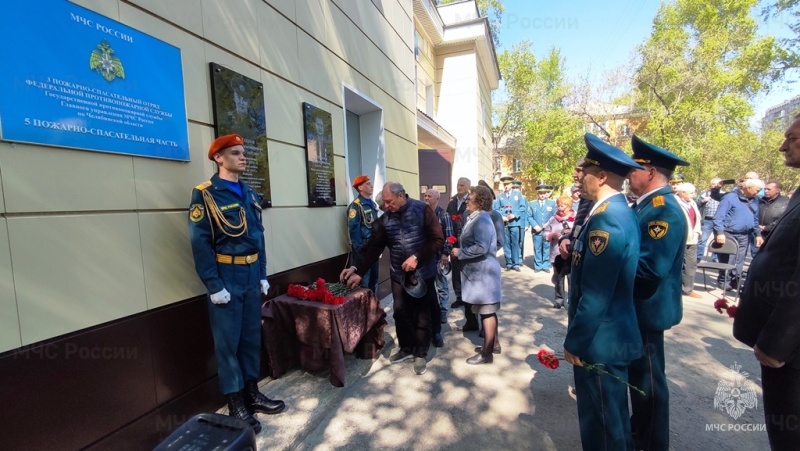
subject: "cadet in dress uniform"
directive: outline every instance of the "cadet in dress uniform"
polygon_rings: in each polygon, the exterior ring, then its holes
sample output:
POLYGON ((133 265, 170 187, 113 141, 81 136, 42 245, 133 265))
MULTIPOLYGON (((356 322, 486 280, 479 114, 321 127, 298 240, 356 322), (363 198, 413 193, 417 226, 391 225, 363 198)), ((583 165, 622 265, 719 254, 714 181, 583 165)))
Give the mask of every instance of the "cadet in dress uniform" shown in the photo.
POLYGON ((631 364, 629 371, 630 383, 646 392, 646 397, 632 393, 632 408, 631 425, 636 449, 653 450, 667 450, 669 446, 669 393, 665 372, 664 331, 679 323, 682 318, 682 269, 688 225, 686 217, 669 185, 672 173, 677 165, 687 166, 687 162, 664 149, 644 141, 634 135, 632 139, 633 159, 645 168, 632 171, 629 176, 630 189, 638 198, 633 208, 637 215, 641 239, 639 259, 634 290, 634 299, 646 355, 631 364))
POLYGON ((565 359, 574 366, 575 387, 582 445, 584 450, 626 450, 632 447, 629 419, 627 385, 608 375, 586 369, 582 363, 602 364, 604 369, 625 382, 628 378, 627 368, 630 362, 642 355, 642 346, 633 303, 633 286, 639 249, 639 234, 635 215, 629 207, 621 190, 626 176, 632 168, 640 167, 621 150, 604 142, 594 135, 586 134, 584 138, 588 150, 583 163, 582 185, 585 197, 595 202, 586 222, 575 242, 572 251, 567 335, 564 344, 565 359))
POLYGON ((520 228, 519 247, 520 251, 518 260, 521 266, 524 262, 524 245, 525 241, 526 225, 528 224, 527 213, 527 204, 528 202, 526 196, 522 193, 521 188, 522 183, 519 181, 513 181, 512 184, 512 189, 520 193, 522 197, 523 203, 526 207, 524 216, 520 218, 521 222, 523 225, 521 229, 520 228))
POLYGON ((261 429, 260 423, 252 416, 253 412, 278 413, 286 407, 282 401, 269 399, 260 393, 258 386, 261 333, 261 294, 267 294, 266 258, 260 196, 239 178, 246 168, 244 141, 238 134, 220 136, 209 147, 208 158, 216 162, 219 172, 209 180, 195 187, 192 193, 188 219, 189 233, 197 274, 207 288, 209 318, 214 341, 220 387, 227 398, 230 415, 250 423, 257 434, 261 429))
MULTIPOLYGON (((352 186, 359 194, 348 207, 348 230, 353 257, 363 250, 372 234, 378 214, 378 207, 371 198, 373 191, 373 186, 368 176, 360 175, 354 179, 352 186)), ((376 262, 367 272, 361 281, 361 286, 368 288, 377 296, 377 289, 379 274, 379 262, 376 262)))
POLYGON ((523 197, 519 191, 513 189, 514 181, 511 182, 512 189, 498 196, 497 201, 498 211, 505 220, 505 235, 503 243, 506 271, 511 270, 520 271, 520 235, 525 225, 524 218, 526 213, 527 207, 523 197))
POLYGON ((528 224, 531 228, 531 232, 533 237, 534 257, 533 267, 535 272, 543 271, 550 272, 551 265, 549 260, 550 252, 550 244, 544 235, 543 231, 544 227, 556 211, 556 206, 555 201, 548 199, 549 186, 541 184, 537 188, 538 200, 528 202, 527 210, 528 224))

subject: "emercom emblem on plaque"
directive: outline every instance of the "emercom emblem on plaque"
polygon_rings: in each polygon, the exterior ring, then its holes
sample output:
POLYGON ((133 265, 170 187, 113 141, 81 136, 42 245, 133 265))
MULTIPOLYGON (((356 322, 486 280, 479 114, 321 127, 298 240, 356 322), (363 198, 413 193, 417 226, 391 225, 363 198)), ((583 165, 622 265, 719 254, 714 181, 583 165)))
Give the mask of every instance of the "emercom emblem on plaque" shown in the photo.
POLYGON ((124 79, 125 77, 124 69, 120 59, 114 55, 114 51, 105 39, 92 51, 90 58, 90 68, 100 74, 106 81, 111 82, 117 77, 124 79))

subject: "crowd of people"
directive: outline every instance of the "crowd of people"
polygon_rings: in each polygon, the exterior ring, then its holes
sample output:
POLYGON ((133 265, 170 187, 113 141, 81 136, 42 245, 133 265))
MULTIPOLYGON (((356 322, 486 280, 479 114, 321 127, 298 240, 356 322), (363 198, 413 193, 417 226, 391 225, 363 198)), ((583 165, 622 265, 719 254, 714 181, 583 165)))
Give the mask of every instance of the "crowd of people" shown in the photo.
MULTIPOLYGON (((537 185, 537 198, 530 201, 521 194, 519 182, 503 177, 504 191, 498 195, 485 183, 459 178, 454 196, 444 209, 439 206, 440 192, 426 190, 423 201, 410 198, 402 184, 388 181, 372 200, 373 189, 369 176, 357 176, 351 185, 359 194, 347 209, 352 258, 339 279, 352 287, 362 285, 376 291, 378 258, 388 249, 393 315, 399 347, 389 358, 393 364, 412 360, 415 375, 426 374, 428 348, 442 345, 441 324, 446 322, 451 278, 455 308, 464 307, 465 319, 461 331, 479 331, 484 341, 466 361, 470 365, 490 364, 501 351, 498 329, 502 300, 501 271, 519 271, 523 263, 525 235, 529 229, 533 243, 533 271, 551 273, 555 308, 568 307, 568 324, 564 342, 564 360, 573 365, 581 440, 585 449, 669 450, 669 390, 665 371, 664 332, 682 321, 682 295, 698 297, 693 290, 695 265, 708 251, 730 240, 737 242, 734 276, 728 289, 741 289, 740 309, 734 320, 733 336, 753 348, 755 357, 761 364, 766 427, 772 449, 794 449, 800 441, 800 327, 800 197, 796 192, 789 198, 782 195, 779 181, 762 182, 755 173, 747 173, 733 190, 722 189, 732 180, 713 179, 709 188, 697 197, 694 186, 675 174, 675 168, 689 163, 667 150, 633 136, 631 156, 591 134, 584 135, 586 154, 575 164, 574 183, 564 195, 551 200, 552 186, 537 185), (755 254, 746 276, 743 268, 746 251, 755 254)), ((219 165, 219 173, 194 189, 189 212, 189 230, 198 274, 208 290, 208 304, 222 390, 228 398, 230 414, 260 429, 253 412, 279 413, 285 403, 265 397, 257 387, 260 294, 268 291, 261 213, 256 193, 238 179, 246 164, 241 137, 226 134, 213 142, 208 157, 219 165)), ((780 150, 787 166, 800 169, 800 115, 790 126, 780 150)))

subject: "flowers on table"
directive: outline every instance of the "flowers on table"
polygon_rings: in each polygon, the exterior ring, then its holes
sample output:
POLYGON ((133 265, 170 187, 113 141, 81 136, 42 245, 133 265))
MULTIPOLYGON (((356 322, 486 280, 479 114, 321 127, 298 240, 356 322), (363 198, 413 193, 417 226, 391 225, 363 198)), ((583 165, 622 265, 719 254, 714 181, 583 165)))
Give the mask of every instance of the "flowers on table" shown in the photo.
POLYGON ((719 298, 714 302, 713 306, 721 315, 724 309, 730 318, 734 317, 738 308, 736 305, 728 305, 726 298, 719 298))
MULTIPOLYGON (((625 384, 633 390, 645 397, 645 392, 637 387, 630 384, 626 381, 611 373, 603 369, 604 364, 592 364, 582 360, 583 367, 589 371, 595 371, 599 373, 607 375, 625 384)), ((537 354, 538 359, 541 364, 551 369, 557 369, 559 366, 559 361, 564 357, 559 357, 554 353, 542 348, 537 354)))
POLYGON ((289 296, 304 300, 317 301, 332 305, 340 305, 345 303, 345 299, 344 295, 352 290, 344 284, 338 283, 326 283, 324 279, 318 278, 315 283, 308 287, 296 284, 291 284, 288 286, 287 293, 289 296))

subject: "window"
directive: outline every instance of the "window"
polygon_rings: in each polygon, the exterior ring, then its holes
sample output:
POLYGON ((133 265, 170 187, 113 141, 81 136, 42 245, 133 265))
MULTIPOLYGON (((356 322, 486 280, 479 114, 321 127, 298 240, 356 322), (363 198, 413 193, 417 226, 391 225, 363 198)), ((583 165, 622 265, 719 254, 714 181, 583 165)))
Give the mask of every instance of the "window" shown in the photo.
POLYGON ((630 126, 627 124, 621 124, 618 130, 618 135, 621 137, 625 137, 630 136, 630 126))
POLYGON ((414 50, 415 60, 419 61, 420 48, 420 44, 421 38, 418 32, 415 29, 414 38, 414 50))
POLYGON ((501 172, 501 157, 495 157, 493 160, 493 166, 494 172, 498 172, 497 173, 501 172))
POLYGON ((522 171, 522 167, 521 162, 519 159, 514 158, 513 161, 513 168, 512 172, 513 172, 517 173, 522 171))

